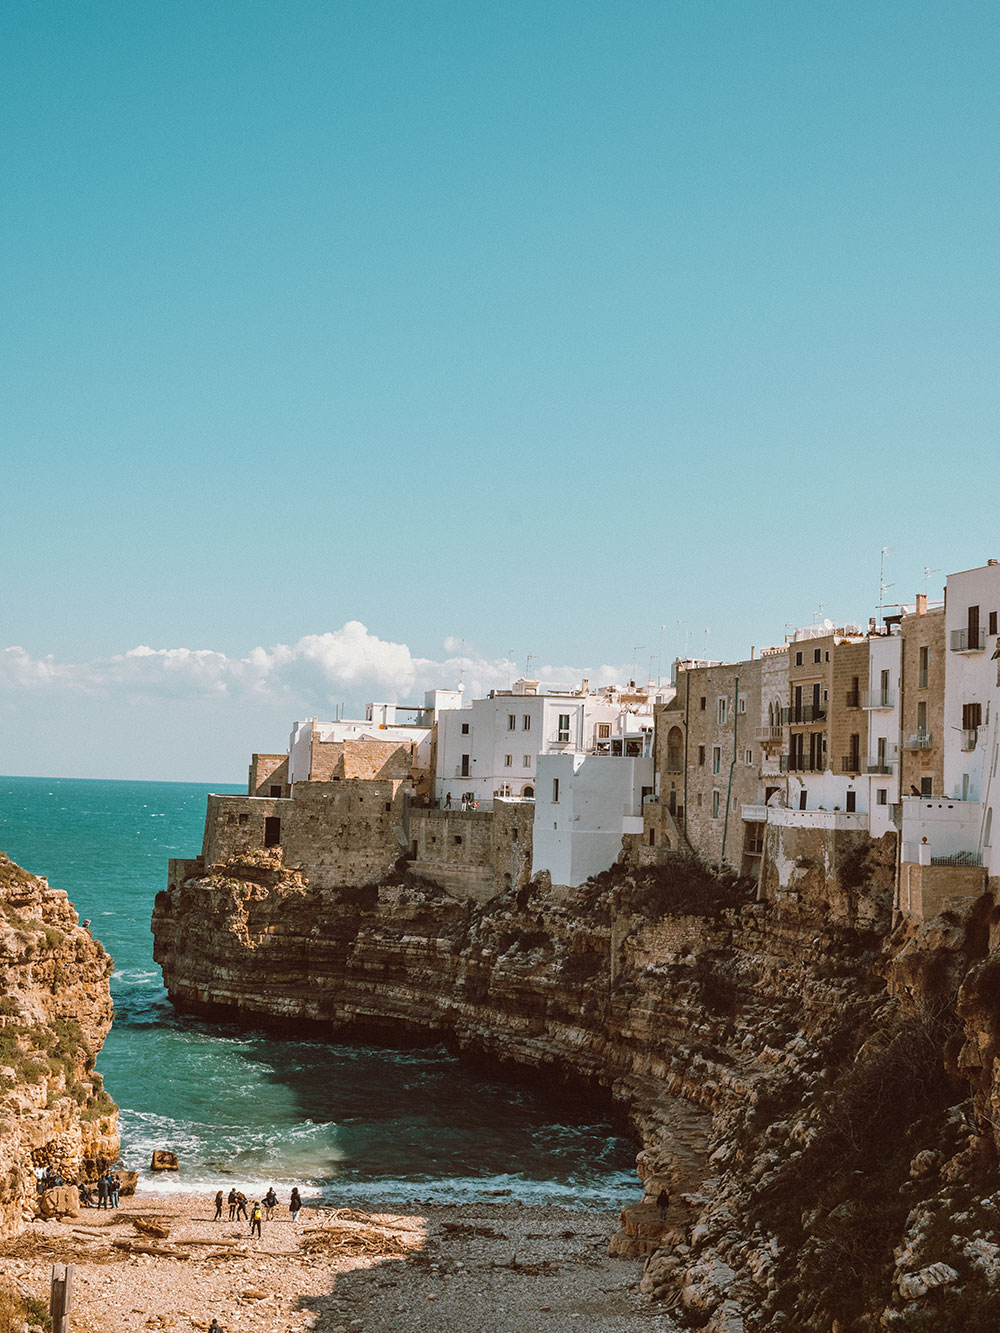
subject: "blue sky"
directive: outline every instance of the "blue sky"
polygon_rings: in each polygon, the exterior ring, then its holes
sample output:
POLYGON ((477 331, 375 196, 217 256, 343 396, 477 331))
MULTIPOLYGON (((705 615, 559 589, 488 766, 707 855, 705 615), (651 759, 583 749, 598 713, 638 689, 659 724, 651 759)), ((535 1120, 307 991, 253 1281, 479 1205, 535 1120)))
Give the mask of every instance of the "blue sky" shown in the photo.
POLYGON ((471 687, 500 683, 508 650, 552 672, 632 666, 684 648, 737 658, 816 614, 864 622, 875 606, 882 546, 893 597, 940 589, 945 574, 999 555, 984 498, 998 478, 998 8, 988 3, 509 3, 53 3, 13 0, 0 10, 0 282, 0 429, 6 459, 0 648, 21 648, 0 673, 0 772, 239 780, 250 749, 280 746, 293 717, 452 680, 464 658, 471 687))

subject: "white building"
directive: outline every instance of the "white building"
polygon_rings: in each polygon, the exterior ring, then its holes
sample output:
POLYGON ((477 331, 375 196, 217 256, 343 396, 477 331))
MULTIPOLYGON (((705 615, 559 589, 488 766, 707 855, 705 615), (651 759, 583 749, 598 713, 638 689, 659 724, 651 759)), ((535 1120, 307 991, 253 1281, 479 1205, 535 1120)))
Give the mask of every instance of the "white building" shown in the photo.
POLYGON ((642 688, 631 684, 623 690, 609 687, 592 693, 585 679, 578 690, 541 691, 539 681, 520 679, 510 691, 496 691, 462 709, 442 711, 438 717, 435 793, 439 803, 456 805, 466 797, 486 809, 496 796, 535 799, 537 791, 537 764, 540 756, 552 754, 586 755, 599 754, 640 757, 652 754, 654 701, 672 698, 672 687, 642 688))
POLYGON ((314 744, 362 739, 411 741, 416 744, 414 767, 427 770, 431 767, 433 725, 444 711, 461 708, 463 695, 460 691, 438 689, 426 692, 423 706, 378 702, 368 703, 364 720, 341 719, 330 722, 319 722, 315 717, 294 723, 289 742, 289 784, 310 779, 314 744))
POLYGON ((1000 848, 994 851, 993 830, 1000 798, 1000 781, 997 776, 1000 699, 1000 641, 997 622, 1000 611, 1000 563, 992 559, 986 566, 948 576, 945 601, 946 654, 943 717, 943 795, 939 797, 903 795, 899 905, 925 917, 941 907, 950 893, 969 897, 984 888, 985 876, 1000 874, 1000 848), (962 874, 969 883, 964 895, 960 891, 962 874))
POLYGON ((652 756, 633 758, 594 755, 549 753, 538 757, 533 834, 532 874, 548 870, 554 884, 575 887, 614 864, 621 850, 623 833, 643 833, 643 799, 653 791, 654 776, 652 756))

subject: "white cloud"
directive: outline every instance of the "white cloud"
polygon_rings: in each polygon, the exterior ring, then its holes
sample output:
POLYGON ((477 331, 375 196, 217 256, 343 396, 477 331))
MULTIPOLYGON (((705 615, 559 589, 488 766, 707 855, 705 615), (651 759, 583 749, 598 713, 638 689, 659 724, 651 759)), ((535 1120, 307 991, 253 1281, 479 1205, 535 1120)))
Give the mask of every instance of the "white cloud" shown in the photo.
MULTIPOLYGON (((425 689, 456 686, 462 681, 470 698, 495 688, 506 688, 518 672, 507 659, 486 659, 454 637, 444 639, 444 659, 414 658, 407 645, 380 639, 358 621, 349 621, 337 630, 302 637, 292 645, 257 646, 239 659, 211 649, 135 647, 122 653, 77 663, 56 661, 52 655, 36 659, 19 646, 0 651, 0 685, 8 696, 75 692, 103 698, 213 700, 278 705, 307 716, 343 700, 357 708, 369 699, 420 702, 425 689)), ((624 669, 605 665, 589 670, 576 667, 533 667, 531 671, 546 683, 577 686, 584 675, 595 685, 623 680, 624 669)))

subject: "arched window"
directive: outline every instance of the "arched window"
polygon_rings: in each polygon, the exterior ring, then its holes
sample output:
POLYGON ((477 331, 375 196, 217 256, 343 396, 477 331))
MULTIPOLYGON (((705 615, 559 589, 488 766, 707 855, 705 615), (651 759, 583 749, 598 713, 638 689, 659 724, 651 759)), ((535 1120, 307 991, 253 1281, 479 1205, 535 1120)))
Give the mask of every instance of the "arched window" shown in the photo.
POLYGON ((679 727, 673 726, 668 733, 667 740, 667 771, 678 772, 682 770, 683 756, 683 733, 679 727))

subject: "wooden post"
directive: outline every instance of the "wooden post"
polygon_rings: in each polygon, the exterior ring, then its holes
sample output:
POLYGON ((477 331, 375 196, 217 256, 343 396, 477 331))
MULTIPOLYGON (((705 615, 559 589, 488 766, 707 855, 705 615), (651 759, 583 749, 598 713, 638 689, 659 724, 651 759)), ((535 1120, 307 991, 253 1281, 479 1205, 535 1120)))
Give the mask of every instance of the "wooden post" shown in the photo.
POLYGON ((73 1265, 69 1264, 63 1265, 55 1264, 52 1268, 50 1296, 50 1311, 53 1333, 69 1333, 69 1318, 72 1302, 72 1291, 73 1265))

